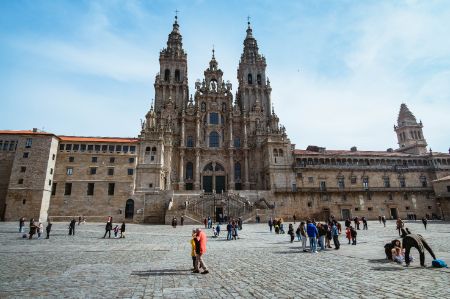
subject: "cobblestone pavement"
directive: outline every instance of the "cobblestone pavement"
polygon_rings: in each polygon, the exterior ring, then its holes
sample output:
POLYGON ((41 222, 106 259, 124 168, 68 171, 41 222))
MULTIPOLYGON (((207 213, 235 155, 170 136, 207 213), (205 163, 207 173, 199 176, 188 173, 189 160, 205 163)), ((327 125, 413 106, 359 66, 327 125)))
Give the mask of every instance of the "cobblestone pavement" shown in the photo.
MULTIPOLYGON (((289 297, 306 298, 450 298, 450 270, 431 268, 431 257, 427 252, 426 259, 427 268, 420 268, 417 251, 413 250, 415 260, 409 268, 389 262, 384 259, 384 243, 398 237, 394 222, 388 222, 386 229, 377 222, 369 222, 369 231, 359 231, 357 246, 348 245, 343 236, 339 237, 342 245, 340 250, 331 249, 315 254, 300 252, 300 242, 288 243, 288 236, 269 233, 266 224, 245 224, 238 241, 227 241, 223 233, 218 239, 208 238, 208 249, 205 259, 210 271, 207 275, 191 274, 190 241, 191 226, 176 227, 162 226, 128 225, 126 239, 102 239, 104 224, 88 224, 76 226, 76 237, 67 236, 67 223, 54 223, 51 239, 21 240, 16 223, 0 223, 0 298, 28 298, 32 297, 75 298, 279 298, 289 297)), ((419 222, 406 224, 414 232, 422 234, 429 242, 438 257, 450 263, 450 223, 429 223, 427 232, 419 222)))

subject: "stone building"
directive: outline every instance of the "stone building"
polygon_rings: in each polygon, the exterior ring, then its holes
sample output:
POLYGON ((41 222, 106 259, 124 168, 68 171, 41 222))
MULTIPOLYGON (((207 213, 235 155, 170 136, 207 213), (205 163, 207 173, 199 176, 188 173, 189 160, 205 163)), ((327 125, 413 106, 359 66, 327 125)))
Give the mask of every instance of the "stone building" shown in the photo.
POLYGON ((160 69, 154 80, 155 99, 146 115, 137 138, 124 138, 61 136, 39 131, 0 131, 0 215, 7 220, 15 220, 22 216, 29 218, 64 220, 82 215, 93 221, 101 221, 111 214, 116 220, 127 219, 134 222, 157 223, 171 222, 172 217, 184 216, 187 222, 198 222, 208 216, 224 220, 233 217, 242 217, 246 220, 254 220, 257 214, 263 221, 270 217, 315 217, 321 219, 333 214, 340 219, 357 216, 377 218, 380 214, 390 218, 428 215, 438 217, 443 216, 440 199, 433 186, 438 186, 441 179, 450 175, 450 154, 428 152, 422 127, 405 104, 401 105, 397 123, 394 127, 400 148, 386 151, 332 150, 310 145, 306 150, 297 149, 291 143, 272 106, 270 82, 266 73, 266 58, 261 55, 249 22, 237 71, 238 90, 233 96, 231 83, 225 79, 213 52, 202 79, 195 82, 193 95, 189 93, 187 70, 187 54, 183 47, 179 25, 176 18, 166 46, 159 54, 160 69))

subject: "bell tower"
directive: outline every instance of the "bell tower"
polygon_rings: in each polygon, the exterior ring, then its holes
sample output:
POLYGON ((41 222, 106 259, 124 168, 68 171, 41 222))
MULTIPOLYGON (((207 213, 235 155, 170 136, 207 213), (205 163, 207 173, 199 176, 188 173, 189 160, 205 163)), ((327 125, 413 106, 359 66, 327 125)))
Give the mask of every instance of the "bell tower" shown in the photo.
POLYGON ((261 108, 265 117, 270 117, 271 113, 271 89, 269 80, 266 77, 266 58, 260 54, 259 55, 257 42, 253 35, 251 26, 248 20, 248 27, 246 31, 246 37, 244 41, 244 48, 240 60, 237 72, 238 85, 237 98, 237 102, 241 110, 252 111, 257 105, 261 108))
POLYGON ((178 18, 176 15, 175 18, 172 30, 168 37, 167 47, 162 50, 159 57, 160 71, 156 76, 154 85, 155 89, 155 109, 157 113, 164 107, 167 101, 171 98, 176 108, 186 107, 187 103, 189 91, 188 88, 187 65, 187 55, 182 46, 182 37, 179 29, 178 18))
POLYGON ((397 134, 397 136, 399 147, 398 151, 413 154, 424 154, 428 151, 426 150, 427 144, 422 131, 423 126, 421 121, 417 124, 416 118, 408 108, 406 104, 402 103, 400 109, 397 122, 397 126, 394 125, 394 129, 397 134))

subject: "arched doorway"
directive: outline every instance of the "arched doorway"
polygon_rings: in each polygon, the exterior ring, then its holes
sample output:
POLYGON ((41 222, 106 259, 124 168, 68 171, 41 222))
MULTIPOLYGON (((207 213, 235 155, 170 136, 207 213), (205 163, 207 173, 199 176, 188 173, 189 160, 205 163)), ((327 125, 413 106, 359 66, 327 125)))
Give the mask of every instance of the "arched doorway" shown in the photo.
POLYGON ((128 199, 126 203, 125 212, 125 218, 128 219, 132 219, 134 215, 134 200, 130 199, 128 199))
POLYGON ((202 177, 202 187, 205 192, 210 193, 214 191, 217 193, 221 193, 226 191, 226 175, 224 167, 219 163, 214 162, 210 162, 203 168, 202 177))

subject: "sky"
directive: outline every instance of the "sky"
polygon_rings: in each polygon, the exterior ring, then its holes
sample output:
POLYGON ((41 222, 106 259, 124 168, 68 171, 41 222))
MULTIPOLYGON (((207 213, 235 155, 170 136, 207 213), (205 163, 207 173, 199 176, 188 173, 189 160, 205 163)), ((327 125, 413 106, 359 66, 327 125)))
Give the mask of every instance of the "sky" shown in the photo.
POLYGON ((248 15, 261 53, 267 58, 267 74, 271 81, 273 106, 292 143, 300 150, 313 145, 336 149, 384 150, 398 147, 394 128, 401 103, 406 103, 418 120, 422 120, 424 135, 433 151, 448 152, 450 145, 450 1, 349 1, 345 0, 289 1, 171 1, 81 1, 39 1, 3 0, 0 4, 0 129, 18 130, 36 128, 60 135, 137 137, 140 130, 140 123, 149 109, 154 93, 153 82, 158 69, 159 50, 165 47, 177 9, 184 50, 188 53, 189 92, 193 93, 196 79, 201 79, 211 57, 212 46, 225 79, 233 83, 233 92, 237 90, 236 72, 243 47, 248 15))

